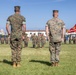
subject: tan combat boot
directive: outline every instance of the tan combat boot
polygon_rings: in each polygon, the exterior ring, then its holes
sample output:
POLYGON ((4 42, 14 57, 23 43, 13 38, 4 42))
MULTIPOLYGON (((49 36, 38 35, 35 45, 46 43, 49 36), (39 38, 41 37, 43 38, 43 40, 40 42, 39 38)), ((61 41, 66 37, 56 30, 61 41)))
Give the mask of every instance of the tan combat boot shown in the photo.
POLYGON ((20 62, 17 62, 17 67, 21 67, 20 62))
POLYGON ((55 62, 55 66, 58 66, 58 62, 55 62))
POLYGON ((54 67, 55 65, 55 63, 51 63, 53 64, 50 66, 54 67))
POLYGON ((13 67, 16 68, 16 62, 13 62, 13 67))

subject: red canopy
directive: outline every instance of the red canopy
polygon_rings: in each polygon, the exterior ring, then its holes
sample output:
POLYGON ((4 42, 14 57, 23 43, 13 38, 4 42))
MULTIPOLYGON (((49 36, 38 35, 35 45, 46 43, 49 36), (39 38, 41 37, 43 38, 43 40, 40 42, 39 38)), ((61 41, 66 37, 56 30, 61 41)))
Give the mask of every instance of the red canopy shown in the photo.
POLYGON ((68 33, 76 32, 76 25, 75 23, 74 27, 69 30, 68 33))

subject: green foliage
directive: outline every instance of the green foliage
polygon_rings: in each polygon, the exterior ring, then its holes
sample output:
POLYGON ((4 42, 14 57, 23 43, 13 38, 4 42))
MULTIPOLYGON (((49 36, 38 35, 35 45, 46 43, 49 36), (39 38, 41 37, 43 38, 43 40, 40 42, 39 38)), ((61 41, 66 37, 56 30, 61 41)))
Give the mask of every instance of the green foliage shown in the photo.
POLYGON ((50 55, 48 45, 49 45, 48 42, 44 48, 41 48, 37 49, 39 48, 33 49, 30 41, 29 46, 28 48, 23 48, 22 53, 22 60, 21 65, 23 65, 19 68, 13 68, 11 64, 11 50, 9 46, 10 45, 0 45, 0 75, 76 75, 76 45, 71 44, 69 45, 70 44, 64 45, 63 43, 62 48, 60 55, 60 62, 59 67, 51 67, 50 64, 50 55))

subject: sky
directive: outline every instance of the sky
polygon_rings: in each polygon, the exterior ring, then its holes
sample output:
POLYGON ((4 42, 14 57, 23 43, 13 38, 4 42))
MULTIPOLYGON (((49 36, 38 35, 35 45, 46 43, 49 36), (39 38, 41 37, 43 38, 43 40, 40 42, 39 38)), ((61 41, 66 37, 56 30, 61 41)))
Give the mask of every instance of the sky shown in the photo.
POLYGON ((0 29, 2 29, 6 30, 6 21, 9 16, 13 14, 14 14, 14 6, 21 6, 21 13, 26 19, 26 26, 27 28, 25 29, 30 30, 40 30, 45 29, 46 22, 50 19, 52 18, 52 10, 59 10, 59 18, 64 21, 67 29, 69 29, 75 25, 76 23, 76 0, 0 0, 0 29))

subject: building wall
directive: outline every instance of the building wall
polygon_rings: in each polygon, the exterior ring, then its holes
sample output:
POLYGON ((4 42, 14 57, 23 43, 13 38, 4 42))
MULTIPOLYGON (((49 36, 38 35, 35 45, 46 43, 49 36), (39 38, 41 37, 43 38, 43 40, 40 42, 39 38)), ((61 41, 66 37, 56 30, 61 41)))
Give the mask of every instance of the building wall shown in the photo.
POLYGON ((30 37, 31 37, 32 34, 33 36, 34 32, 37 36, 39 32, 40 33, 45 35, 43 36, 46 36, 46 34, 45 30, 30 30, 26 31, 26 32, 29 38, 30 37))
POLYGON ((5 35, 5 33, 3 29, 0 30, 0 35, 5 35))

